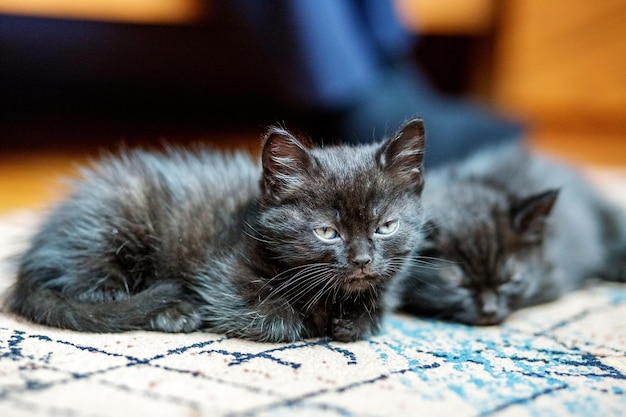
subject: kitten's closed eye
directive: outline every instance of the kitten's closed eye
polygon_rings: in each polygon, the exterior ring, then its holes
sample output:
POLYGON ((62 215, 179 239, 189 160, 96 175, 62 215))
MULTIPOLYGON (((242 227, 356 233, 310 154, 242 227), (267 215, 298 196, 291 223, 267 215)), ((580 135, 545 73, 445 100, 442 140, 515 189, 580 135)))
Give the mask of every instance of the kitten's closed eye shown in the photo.
POLYGON ((335 241, 340 238, 338 231, 332 227, 328 226, 321 226, 323 227, 318 227, 314 229, 315 235, 322 241, 326 243, 331 243, 335 241))
POLYGON ((457 265, 449 265, 442 269, 441 273, 443 278, 450 284, 456 287, 468 287, 468 282, 466 276, 462 268, 457 265))
POLYGON ((525 271, 520 260, 515 257, 510 257, 512 258, 507 259, 501 271, 502 277, 502 284, 511 283, 516 283, 520 282, 524 279, 525 275, 525 271))
POLYGON ((399 226, 399 221, 397 220, 389 220, 379 225, 375 232, 376 234, 385 236, 389 236, 393 234, 398 230, 399 226))

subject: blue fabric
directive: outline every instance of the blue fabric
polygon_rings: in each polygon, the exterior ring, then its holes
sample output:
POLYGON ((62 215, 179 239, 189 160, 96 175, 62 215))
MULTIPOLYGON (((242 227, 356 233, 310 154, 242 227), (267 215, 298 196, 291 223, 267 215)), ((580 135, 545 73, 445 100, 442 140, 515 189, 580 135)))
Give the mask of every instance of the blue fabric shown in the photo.
POLYGON ((330 118, 314 120, 305 127, 306 131, 326 142, 368 142, 389 134, 410 117, 424 117, 427 134, 427 164, 433 165, 465 156, 477 148, 498 142, 517 140, 523 131, 520 125, 490 111, 463 100, 445 98, 431 87, 409 56, 417 38, 401 26, 390 0, 285 0, 262 2, 254 0, 240 0, 236 2, 220 3, 241 20, 243 35, 253 38, 265 59, 249 61, 252 66, 267 71, 269 88, 267 95, 277 100, 277 113, 282 117, 290 111, 297 115, 319 112, 332 115, 330 118))
POLYGON ((155 26, 0 15, 0 80, 6 87, 3 116, 15 111, 17 103, 28 113, 38 106, 44 115, 64 109, 71 120, 80 112, 127 117, 147 115, 149 125, 179 115, 184 118, 196 117, 203 123, 273 124, 279 122, 292 129, 303 131, 325 143, 344 142, 370 142, 390 133, 410 117, 418 116, 424 118, 427 135, 427 164, 433 165, 462 157, 479 147, 505 140, 515 140, 522 134, 522 125, 465 99, 447 99, 433 89, 410 56, 417 38, 403 29, 389 0, 213 0, 209 17, 200 24, 181 26, 155 26))
POLYGON ((268 66, 276 84, 280 87, 282 96, 295 105, 330 110, 352 105, 374 86, 382 74, 382 63, 394 57, 399 57, 408 51, 413 42, 412 38, 402 27, 397 19, 391 2, 386 0, 284 0, 265 2, 253 0, 240 0, 221 4, 226 7, 233 7, 230 11, 242 19, 242 25, 265 52, 268 62, 250 64, 268 66))

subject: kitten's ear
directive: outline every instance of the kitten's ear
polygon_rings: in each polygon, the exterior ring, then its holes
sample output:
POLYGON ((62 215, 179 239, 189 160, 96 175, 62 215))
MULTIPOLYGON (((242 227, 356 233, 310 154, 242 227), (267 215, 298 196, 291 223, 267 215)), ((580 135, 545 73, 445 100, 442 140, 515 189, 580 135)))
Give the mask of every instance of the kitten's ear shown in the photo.
POLYGON ((423 122, 421 119, 412 119, 403 125, 395 135, 383 143, 377 155, 379 164, 396 179, 420 193, 424 185, 423 171, 423 160, 425 141, 425 136, 423 122))
POLYGON ((543 237, 546 228, 547 218, 551 211, 556 201, 559 192, 556 188, 526 198, 516 204, 511 211, 513 229, 518 233, 522 235, 525 241, 532 243, 540 241, 543 237))
POLYGON ((311 168, 313 161, 308 151, 312 144, 309 140, 300 140, 283 128, 271 127, 264 138, 262 153, 262 162, 263 170, 262 187, 264 196, 268 197, 274 200, 279 200, 291 191, 297 189, 306 179, 306 172, 311 168))

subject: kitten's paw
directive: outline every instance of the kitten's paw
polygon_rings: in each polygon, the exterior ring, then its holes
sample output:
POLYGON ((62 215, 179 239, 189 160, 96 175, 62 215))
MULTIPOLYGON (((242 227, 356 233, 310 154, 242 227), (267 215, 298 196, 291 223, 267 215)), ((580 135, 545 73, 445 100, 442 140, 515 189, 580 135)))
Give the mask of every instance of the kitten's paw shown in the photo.
POLYGON ((182 332, 191 332, 197 330, 200 326, 202 322, 200 315, 194 308, 193 305, 187 302, 180 302, 175 305, 155 315, 150 321, 150 326, 152 330, 155 330, 175 333, 182 332))
POLYGON ((352 342, 361 339, 361 334, 360 330, 357 325, 353 320, 348 319, 332 318, 331 338, 334 340, 344 342, 352 342))

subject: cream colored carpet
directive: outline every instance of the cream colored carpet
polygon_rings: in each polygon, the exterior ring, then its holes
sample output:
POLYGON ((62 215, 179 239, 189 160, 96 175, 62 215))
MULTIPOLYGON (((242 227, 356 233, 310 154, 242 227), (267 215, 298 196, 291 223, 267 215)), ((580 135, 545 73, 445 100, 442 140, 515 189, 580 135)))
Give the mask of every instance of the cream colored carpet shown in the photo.
MULTIPOLYGON (((350 344, 313 340, 288 344, 261 344, 208 333, 178 334, 136 332, 121 334, 85 334, 34 325, 11 315, 0 312, 0 417, 75 416, 166 416, 170 417, 187 416, 381 416, 626 416, 626 285, 601 284, 571 294, 554 303, 518 312, 502 327, 478 328, 390 314, 380 335, 369 340, 350 344)), ((16 251, 34 223, 33 215, 26 214, 0 218, 0 255, 4 257, 16 251)), ((621 180, 601 183, 613 197, 626 197, 626 188, 621 180)), ((10 286, 13 275, 8 263, 1 263, 0 291, 10 286)))

